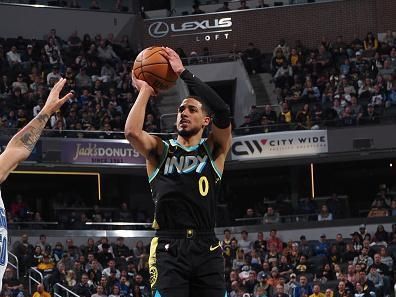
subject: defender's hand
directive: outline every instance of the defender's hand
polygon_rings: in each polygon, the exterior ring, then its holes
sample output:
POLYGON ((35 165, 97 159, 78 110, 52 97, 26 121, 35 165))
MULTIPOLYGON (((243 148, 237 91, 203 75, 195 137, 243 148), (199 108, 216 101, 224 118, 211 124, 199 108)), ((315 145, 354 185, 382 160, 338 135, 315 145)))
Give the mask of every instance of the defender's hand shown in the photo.
POLYGON ((185 69, 181 60, 178 54, 172 49, 168 47, 164 47, 165 54, 164 55, 168 60, 174 72, 179 76, 185 69))
POLYGON ((62 98, 60 100, 59 95, 65 84, 67 80, 63 78, 61 78, 54 86, 51 91, 49 95, 43 108, 43 111, 45 111, 51 114, 55 113, 72 95, 72 93, 71 92, 66 95, 62 98))

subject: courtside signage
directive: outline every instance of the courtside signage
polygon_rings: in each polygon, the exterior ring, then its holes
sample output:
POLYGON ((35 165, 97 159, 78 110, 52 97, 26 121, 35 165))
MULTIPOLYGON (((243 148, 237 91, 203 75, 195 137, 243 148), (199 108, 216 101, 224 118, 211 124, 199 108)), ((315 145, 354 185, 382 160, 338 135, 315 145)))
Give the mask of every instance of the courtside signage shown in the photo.
POLYGON ((233 140, 231 151, 231 160, 248 160, 255 159, 278 158, 309 155, 324 153, 328 153, 328 143, 327 130, 308 130, 304 131, 300 131, 278 132, 261 134, 257 134, 232 138, 233 140))
POLYGON ((222 18, 208 19, 198 21, 188 21, 180 23, 173 22, 165 20, 160 21, 156 21, 148 25, 148 34, 154 38, 173 37, 190 36, 194 36, 195 41, 207 41, 223 39, 228 39, 231 31, 232 33, 232 21, 231 17, 222 18))
POLYGON ((145 165, 145 158, 137 151, 125 140, 97 140, 93 139, 89 140, 79 139, 69 139, 63 142, 61 156, 62 162, 80 164, 108 164, 145 165))

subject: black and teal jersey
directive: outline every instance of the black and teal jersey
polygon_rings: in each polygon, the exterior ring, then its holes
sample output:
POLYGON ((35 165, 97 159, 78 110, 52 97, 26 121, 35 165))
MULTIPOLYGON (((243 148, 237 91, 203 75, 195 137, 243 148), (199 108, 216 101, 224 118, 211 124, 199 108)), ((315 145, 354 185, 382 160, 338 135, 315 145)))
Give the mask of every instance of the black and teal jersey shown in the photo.
POLYGON ((221 175, 212 158, 211 151, 205 139, 202 139, 198 145, 190 147, 186 147, 182 145, 175 140, 172 139, 168 141, 163 141, 164 145, 164 150, 157 168, 149 177, 149 181, 155 206, 155 211, 153 227, 162 230, 174 230, 191 228, 198 230, 209 230, 215 227, 216 200, 220 185, 221 175))

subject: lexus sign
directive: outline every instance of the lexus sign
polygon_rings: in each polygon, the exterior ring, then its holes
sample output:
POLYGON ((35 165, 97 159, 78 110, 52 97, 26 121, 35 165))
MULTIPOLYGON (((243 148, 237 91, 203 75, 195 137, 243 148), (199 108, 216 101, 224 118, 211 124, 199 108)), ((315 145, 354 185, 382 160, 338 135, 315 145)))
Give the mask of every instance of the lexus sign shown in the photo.
POLYGON ((152 23, 148 26, 148 33, 151 37, 156 38, 170 37, 187 36, 194 36, 195 41, 207 41, 223 39, 228 39, 231 31, 232 33, 232 20, 230 16, 226 18, 222 18, 208 19, 197 21, 192 21, 182 22, 182 23, 163 20, 164 21, 156 21, 152 23))

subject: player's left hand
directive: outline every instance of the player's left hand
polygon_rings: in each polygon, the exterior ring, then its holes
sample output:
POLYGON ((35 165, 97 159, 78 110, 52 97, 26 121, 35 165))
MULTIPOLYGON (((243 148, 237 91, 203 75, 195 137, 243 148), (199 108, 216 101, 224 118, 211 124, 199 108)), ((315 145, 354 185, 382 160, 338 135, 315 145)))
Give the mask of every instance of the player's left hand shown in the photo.
POLYGON ((49 94, 44 106, 43 109, 44 110, 51 114, 55 113, 72 95, 72 93, 71 92, 67 94, 62 98, 59 98, 60 93, 64 86, 67 80, 65 78, 61 78, 54 86, 49 94))
POLYGON ((174 72, 179 76, 185 69, 185 68, 178 54, 172 49, 168 47, 164 47, 165 54, 163 54, 168 60, 174 72))

